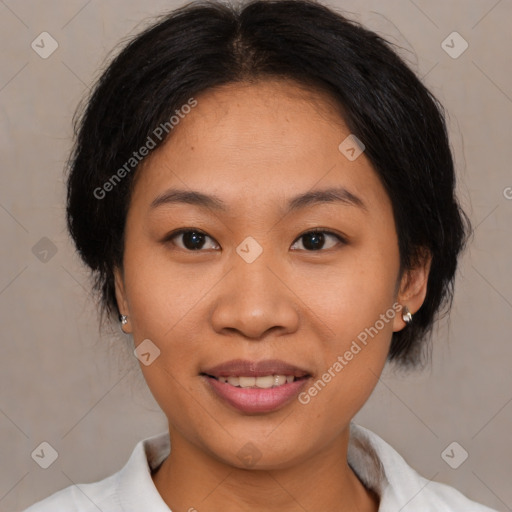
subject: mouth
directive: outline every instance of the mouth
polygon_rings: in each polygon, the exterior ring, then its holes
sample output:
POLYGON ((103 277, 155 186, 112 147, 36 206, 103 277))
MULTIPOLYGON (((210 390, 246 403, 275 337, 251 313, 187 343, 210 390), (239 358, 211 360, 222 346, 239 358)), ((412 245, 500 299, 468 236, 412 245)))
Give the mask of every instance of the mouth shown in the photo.
POLYGON ((243 360, 234 360, 203 370, 200 374, 209 389, 218 398, 236 410, 247 414, 266 413, 278 410, 289 404, 292 400, 302 389, 311 377, 310 373, 306 370, 279 360, 266 360, 258 362, 243 360))
POLYGON ((302 377, 296 377, 292 375, 267 375, 255 377, 253 376, 227 376, 229 377, 222 376, 216 377, 211 375, 203 374, 219 381, 220 382, 236 387, 247 389, 266 389, 278 387, 288 383, 291 383, 297 380, 306 378, 306 376, 302 377))

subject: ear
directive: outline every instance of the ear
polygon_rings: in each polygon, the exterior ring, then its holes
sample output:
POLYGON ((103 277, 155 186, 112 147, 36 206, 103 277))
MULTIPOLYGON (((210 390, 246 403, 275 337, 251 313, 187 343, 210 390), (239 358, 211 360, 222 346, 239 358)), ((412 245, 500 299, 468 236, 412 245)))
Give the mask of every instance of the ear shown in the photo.
POLYGON ((124 325, 121 325, 121 329, 126 333, 131 333, 131 323, 128 302, 125 291, 124 281, 122 269, 115 267, 114 271, 115 293, 119 311, 122 315, 126 315, 128 318, 128 323, 124 325))
MULTIPOLYGON (((413 316, 421 307, 427 294, 427 285, 432 259, 431 253, 426 249, 421 249, 419 253, 418 260, 414 267, 405 271, 402 277, 396 300, 401 306, 407 306, 413 316)), ((393 324, 393 331, 396 332, 401 330, 407 325, 402 318, 402 310, 395 316, 393 324)))

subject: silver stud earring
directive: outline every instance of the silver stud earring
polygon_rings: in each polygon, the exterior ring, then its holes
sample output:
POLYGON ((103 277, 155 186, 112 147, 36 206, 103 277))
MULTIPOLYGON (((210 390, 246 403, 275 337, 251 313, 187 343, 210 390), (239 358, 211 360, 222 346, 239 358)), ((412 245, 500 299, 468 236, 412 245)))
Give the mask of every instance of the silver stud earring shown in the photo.
POLYGON ((123 326, 127 324, 128 322, 128 316, 126 315, 121 314, 119 318, 121 323, 120 328, 121 332, 126 335, 128 333, 124 331, 123 326))
POLYGON ((402 309, 402 317, 403 321, 407 324, 410 324, 412 321, 413 320, 412 315, 406 305, 404 305, 402 309))

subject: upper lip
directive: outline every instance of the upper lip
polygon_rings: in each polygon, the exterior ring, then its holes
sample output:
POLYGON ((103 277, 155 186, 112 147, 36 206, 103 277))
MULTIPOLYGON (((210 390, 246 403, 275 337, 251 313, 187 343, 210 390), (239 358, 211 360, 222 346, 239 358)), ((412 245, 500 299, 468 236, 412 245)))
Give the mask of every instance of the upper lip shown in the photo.
POLYGON ((257 377, 271 375, 277 375, 294 376, 298 378, 309 375, 308 371, 304 369, 288 363, 284 361, 275 359, 269 360, 254 361, 239 359, 235 359, 216 365, 216 366, 204 369, 201 373, 216 377, 243 376, 252 376, 257 377))

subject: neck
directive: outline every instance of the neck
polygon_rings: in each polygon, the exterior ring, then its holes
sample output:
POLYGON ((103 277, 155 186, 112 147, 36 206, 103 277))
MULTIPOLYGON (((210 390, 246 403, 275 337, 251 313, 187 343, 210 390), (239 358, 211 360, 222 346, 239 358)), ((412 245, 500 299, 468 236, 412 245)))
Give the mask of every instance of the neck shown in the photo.
POLYGON ((172 511, 209 512, 221 510, 225 512, 254 512, 262 510, 269 512, 290 512, 300 510, 311 512, 324 512, 328 510, 339 512, 377 512, 379 500, 377 495, 365 488, 347 463, 348 429, 341 433, 339 437, 314 456, 283 469, 241 469, 220 461, 186 440, 177 432, 170 427, 171 443, 171 453, 153 475, 155 486, 165 502, 172 511))

